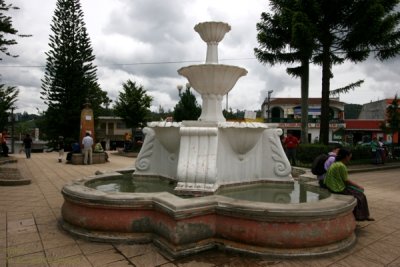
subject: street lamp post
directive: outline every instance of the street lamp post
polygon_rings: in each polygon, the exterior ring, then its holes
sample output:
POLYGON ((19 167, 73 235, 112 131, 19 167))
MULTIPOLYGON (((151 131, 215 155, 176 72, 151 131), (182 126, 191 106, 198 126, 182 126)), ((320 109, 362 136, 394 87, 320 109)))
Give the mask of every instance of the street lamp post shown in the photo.
POLYGON ((179 97, 181 97, 181 92, 183 88, 183 86, 181 85, 177 85, 177 89, 179 93, 179 97))
POLYGON ((269 90, 268 92, 267 101, 267 121, 269 124, 270 120, 270 101, 271 95, 273 92, 273 90, 269 90))
POLYGON ((11 110, 11 154, 14 154, 14 107, 12 107, 11 110))

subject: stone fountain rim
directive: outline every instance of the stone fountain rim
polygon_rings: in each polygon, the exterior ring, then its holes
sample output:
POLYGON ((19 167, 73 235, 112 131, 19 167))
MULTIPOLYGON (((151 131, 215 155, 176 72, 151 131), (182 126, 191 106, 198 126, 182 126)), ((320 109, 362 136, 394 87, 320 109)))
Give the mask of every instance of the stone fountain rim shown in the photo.
MULTIPOLYGON (((157 121, 149 122, 146 127, 153 128, 169 128, 192 127, 215 127, 223 129, 228 129, 232 128, 239 129, 262 129, 277 128, 272 126, 264 123, 258 122, 235 122, 231 121, 221 122, 217 122, 209 121, 211 122, 203 121, 196 121, 192 121, 172 122, 167 122, 163 121, 159 122, 157 121)), ((277 125, 272 125, 273 126, 277 125)))
MULTIPOLYGON (((356 204, 356 200, 351 196, 332 194, 326 198, 317 202, 281 204, 277 203, 257 202, 235 199, 220 195, 212 195, 195 198, 184 199, 167 192, 151 193, 126 193, 104 192, 85 186, 86 183, 95 179, 103 179, 116 178, 123 175, 115 172, 102 175, 91 176, 77 180, 66 185, 62 189, 62 193, 65 199, 74 202, 85 203, 88 205, 95 205, 124 208, 128 208, 143 204, 158 207, 168 214, 173 214, 176 216, 193 217, 193 212, 185 213, 188 210, 195 208, 205 213, 213 211, 225 212, 228 211, 239 216, 259 217, 265 220, 269 220, 279 218, 296 218, 300 217, 305 218, 315 219, 315 216, 324 217, 331 216, 352 210, 356 204)), ((310 184, 312 186, 318 187, 310 184)))

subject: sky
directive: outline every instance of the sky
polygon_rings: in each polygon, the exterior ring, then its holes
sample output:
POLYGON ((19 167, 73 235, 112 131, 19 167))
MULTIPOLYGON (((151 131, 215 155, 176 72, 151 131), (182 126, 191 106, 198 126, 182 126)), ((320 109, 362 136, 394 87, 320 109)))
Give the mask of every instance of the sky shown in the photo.
MULTIPOLYGON (((151 109, 157 112, 160 106, 165 110, 172 110, 179 99, 177 85, 185 85, 188 81, 176 72, 180 67, 205 63, 207 45, 193 29, 197 23, 209 21, 221 21, 230 24, 231 30, 218 45, 219 63, 238 66, 246 69, 249 74, 240 78, 228 96, 228 107, 234 110, 259 110, 269 90, 273 90, 270 98, 285 97, 300 97, 300 80, 292 78, 287 74, 285 65, 266 66, 255 59, 254 48, 258 47, 256 25, 260 20, 261 13, 269 10, 269 3, 265 0, 193 0, 189 1, 175 0, 81 0, 84 19, 96 60, 98 82, 103 90, 107 92, 110 99, 115 101, 125 82, 129 79, 143 86, 153 98, 151 109)), ((19 58, 8 58, 4 56, 0 64, 1 83, 19 88, 20 92, 16 112, 37 113, 48 109, 40 98, 41 85, 46 61, 45 54, 49 49, 50 28, 57 0, 6 0, 21 9, 9 12, 13 19, 13 24, 20 34, 32 34, 30 38, 16 38, 18 44, 9 48, 10 52, 18 54, 19 58)), ((346 103, 361 104, 393 97, 400 92, 400 74, 399 70, 400 56, 382 63, 372 58, 364 62, 355 64, 347 62, 333 67, 334 77, 331 81, 331 89, 339 88, 361 79, 365 80, 361 87, 340 96, 340 100, 346 103)), ((310 73, 310 88, 309 97, 321 97, 321 67, 312 65, 310 73)), ((195 92, 198 102, 202 102, 199 94, 195 92)), ((226 108, 226 96, 221 105, 226 108)))

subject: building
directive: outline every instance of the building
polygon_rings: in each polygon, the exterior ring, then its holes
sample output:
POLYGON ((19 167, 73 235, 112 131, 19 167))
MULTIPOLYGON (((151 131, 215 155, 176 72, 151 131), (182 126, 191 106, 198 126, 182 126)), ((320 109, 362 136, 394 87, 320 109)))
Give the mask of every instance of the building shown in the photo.
POLYGON ((117 148, 123 148, 125 140, 125 135, 128 134, 132 135, 132 129, 128 128, 125 123, 121 117, 111 116, 99 116, 97 119, 97 126, 95 131, 96 133, 96 138, 102 143, 106 150, 114 150, 117 148))
MULTIPOLYGON (((301 98, 273 98, 264 100, 261 109, 264 122, 277 123, 279 128, 282 128, 285 134, 289 131, 293 133, 295 136, 300 137, 301 133, 301 98)), ((321 98, 309 98, 308 101, 309 108, 308 115, 308 138, 309 142, 316 142, 319 138, 321 107, 321 98)), ((340 102, 338 98, 330 99, 330 121, 329 125, 330 129, 329 134, 329 140, 336 140, 334 133, 340 129, 345 128, 344 115, 344 107, 345 103, 340 102)))
MULTIPOLYGON (((385 99, 377 101, 371 102, 363 105, 361 111, 359 115, 358 120, 346 120, 345 138, 352 139, 354 144, 361 142, 367 142, 371 141, 373 137, 382 138, 384 141, 398 143, 399 141, 399 134, 395 133, 392 137, 392 133, 386 133, 382 131, 381 126, 385 124, 389 126, 386 122, 387 122, 387 109, 389 105, 391 105, 394 99, 385 99)), ((398 104, 400 105, 400 100, 398 100, 398 104)))

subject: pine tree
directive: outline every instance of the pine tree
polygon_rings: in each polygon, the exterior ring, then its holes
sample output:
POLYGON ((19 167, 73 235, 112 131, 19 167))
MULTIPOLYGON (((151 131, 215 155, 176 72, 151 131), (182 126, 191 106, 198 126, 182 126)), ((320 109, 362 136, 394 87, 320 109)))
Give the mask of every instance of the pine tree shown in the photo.
MULTIPOLYGON (((394 137, 395 133, 399 133, 400 129, 400 119, 399 100, 397 94, 396 94, 390 105, 387 106, 386 110, 388 129, 389 129, 391 134, 392 134, 392 138, 394 137)), ((398 142, 399 144, 399 139, 398 142)))
MULTIPOLYGON (((4 0, 0 0, 0 52, 4 55, 12 57, 18 57, 18 55, 13 54, 8 51, 8 47, 12 45, 16 45, 17 41, 11 37, 17 36, 20 37, 27 37, 30 35, 20 35, 17 30, 13 27, 12 22, 12 18, 5 13, 12 9, 20 9, 10 4, 6 4, 4 0)), ((17 100, 19 92, 19 88, 12 86, 7 86, 4 84, 0 84, 0 131, 2 131, 5 127, 8 121, 9 113, 8 115, 10 109, 15 108, 15 104, 17 100)), ((0 61, 2 58, 0 55, 0 61)))
MULTIPOLYGON (((400 31, 398 26, 400 21, 400 13, 395 10, 400 0, 370 0, 366 1, 344 0, 271 0, 272 14, 262 13, 262 20, 257 26, 259 31, 258 38, 261 47, 255 50, 257 58, 262 62, 266 62, 272 65, 276 63, 283 63, 290 64, 296 62, 302 62, 299 68, 288 69, 289 74, 302 77, 302 105, 306 105, 303 94, 308 83, 305 78, 307 73, 305 68, 308 64, 307 59, 311 54, 310 63, 322 65, 321 115, 320 136, 320 142, 327 144, 329 136, 329 99, 331 94, 345 92, 359 86, 363 81, 361 80, 334 91, 330 91, 330 81, 333 77, 332 66, 336 64, 341 64, 348 60, 354 62, 365 61, 372 52, 380 61, 396 56, 400 50, 400 31)), ((302 118, 308 115, 302 111, 302 118)))
POLYGON ((137 128, 145 125, 150 114, 150 108, 152 97, 147 95, 146 91, 143 86, 129 80, 123 84, 123 90, 119 92, 119 96, 114 105, 115 114, 123 119, 128 127, 131 127, 134 133, 137 128))
POLYGON ((289 0, 285 1, 275 0, 271 0, 270 3, 273 13, 262 13, 261 17, 261 21, 257 24, 259 48, 254 49, 256 57, 263 63, 267 63, 273 65, 277 63, 284 63, 288 64, 299 63, 301 66, 291 67, 287 67, 287 73, 295 77, 300 77, 301 81, 301 139, 302 143, 308 143, 308 106, 309 84, 309 66, 315 47, 315 26, 309 17, 316 17, 317 8, 314 1, 305 1, 289 0))
POLYGON ((90 103, 96 117, 100 108, 101 104, 110 102, 106 92, 102 91, 97 81, 96 67, 92 63, 95 58, 91 44, 85 25, 81 5, 79 0, 58 0, 51 25, 52 35, 50 35, 50 50, 46 53, 47 59, 45 73, 42 83, 41 97, 48 106, 45 117, 48 138, 51 139, 55 138, 59 135, 69 138, 77 139, 79 136, 79 130, 81 109, 86 102, 90 103))
POLYGON ((198 105, 195 95, 191 92, 190 87, 190 85, 187 85, 185 90, 184 92, 180 94, 180 101, 178 102, 174 108, 173 115, 175 121, 192 120, 196 120, 200 117, 201 113, 201 109, 200 105, 198 105))

